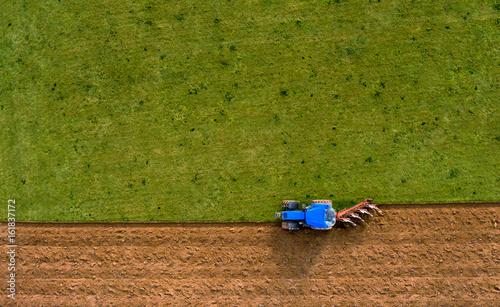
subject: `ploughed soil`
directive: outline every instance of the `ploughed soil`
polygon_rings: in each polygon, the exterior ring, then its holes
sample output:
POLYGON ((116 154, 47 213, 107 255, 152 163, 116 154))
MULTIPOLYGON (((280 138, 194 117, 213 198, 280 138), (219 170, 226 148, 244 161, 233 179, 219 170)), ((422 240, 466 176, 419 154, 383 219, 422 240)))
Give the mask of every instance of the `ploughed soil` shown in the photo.
MULTIPOLYGON (((334 229, 326 232, 307 230, 292 232, 282 230, 278 223, 212 224, 130 224, 55 225, 17 223, 16 228, 16 300, 7 299, 6 283, 8 258, 5 252, 1 263, 3 290, 0 299, 0 306, 275 306, 500 306, 500 205, 496 204, 380 206, 385 215, 370 219, 366 226, 349 229, 334 229)), ((5 234, 7 225, 3 223, 0 232, 5 234)))

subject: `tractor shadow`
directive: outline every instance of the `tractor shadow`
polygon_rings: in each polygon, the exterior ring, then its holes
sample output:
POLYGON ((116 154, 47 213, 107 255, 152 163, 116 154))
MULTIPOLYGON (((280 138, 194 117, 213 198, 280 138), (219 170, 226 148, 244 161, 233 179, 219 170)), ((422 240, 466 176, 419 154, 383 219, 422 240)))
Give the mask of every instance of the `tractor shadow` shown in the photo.
POLYGON ((335 254, 335 251, 352 242, 358 240, 364 235, 365 227, 347 228, 337 228, 327 231, 322 231, 306 229, 294 231, 281 230, 271 241, 273 257, 280 275, 280 277, 292 279, 295 278, 307 278, 314 274, 315 265, 322 262, 328 254, 335 254))

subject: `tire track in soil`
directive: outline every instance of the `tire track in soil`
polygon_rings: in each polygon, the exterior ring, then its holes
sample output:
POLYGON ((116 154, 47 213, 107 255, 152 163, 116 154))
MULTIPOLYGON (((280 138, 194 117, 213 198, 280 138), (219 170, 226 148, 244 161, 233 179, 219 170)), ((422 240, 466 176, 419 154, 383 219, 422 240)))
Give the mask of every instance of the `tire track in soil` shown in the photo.
MULTIPOLYGON (((500 306, 500 204, 442 205, 382 205, 385 214, 370 220, 366 226, 353 229, 336 229, 326 232, 311 231, 289 232, 280 228, 278 223, 182 224, 119 224, 72 225, 19 223, 17 227, 17 306, 160 306, 164 305, 183 306, 223 305, 228 306, 354 306, 364 305, 377 306, 500 306)), ((0 305, 8 307, 5 295, 0 300, 0 305)), ((7 268, 7 257, 2 257, 2 267, 7 268)), ((7 229, 3 222, 2 231, 7 229)))

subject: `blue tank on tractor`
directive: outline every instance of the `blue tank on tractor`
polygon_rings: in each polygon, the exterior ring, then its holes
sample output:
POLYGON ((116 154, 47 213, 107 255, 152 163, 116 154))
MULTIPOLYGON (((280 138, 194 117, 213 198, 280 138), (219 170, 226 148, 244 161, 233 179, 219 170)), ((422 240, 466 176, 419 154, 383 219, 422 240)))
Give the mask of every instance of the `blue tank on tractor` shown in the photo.
POLYGON ((365 199, 364 201, 348 209, 341 210, 338 214, 332 207, 332 202, 329 200, 313 200, 309 206, 303 205, 299 210, 300 202, 287 200, 282 202, 282 206, 286 208, 286 211, 275 213, 275 217, 281 218, 282 222, 282 228, 290 230, 297 230, 301 228, 306 227, 317 230, 329 230, 335 225, 337 221, 341 222, 341 225, 349 227, 357 225, 353 221, 362 222, 366 222, 362 217, 374 216, 368 211, 370 210, 382 213, 375 204, 373 204, 371 199, 365 199))

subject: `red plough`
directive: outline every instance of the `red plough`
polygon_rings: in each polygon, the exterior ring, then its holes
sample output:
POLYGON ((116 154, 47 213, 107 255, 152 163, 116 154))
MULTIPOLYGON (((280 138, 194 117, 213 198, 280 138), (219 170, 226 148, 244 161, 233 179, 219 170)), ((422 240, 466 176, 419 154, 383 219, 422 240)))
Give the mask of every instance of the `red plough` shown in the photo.
POLYGON ((341 222, 344 227, 349 226, 357 226, 356 222, 357 223, 364 223, 367 216, 373 217, 372 213, 382 214, 382 212, 377 206, 377 205, 372 203, 372 199, 367 198, 362 202, 350 208, 342 210, 337 213, 336 218, 337 222, 341 222))

